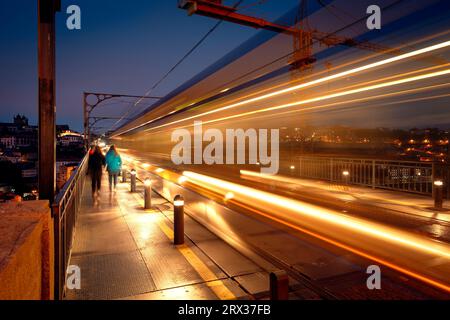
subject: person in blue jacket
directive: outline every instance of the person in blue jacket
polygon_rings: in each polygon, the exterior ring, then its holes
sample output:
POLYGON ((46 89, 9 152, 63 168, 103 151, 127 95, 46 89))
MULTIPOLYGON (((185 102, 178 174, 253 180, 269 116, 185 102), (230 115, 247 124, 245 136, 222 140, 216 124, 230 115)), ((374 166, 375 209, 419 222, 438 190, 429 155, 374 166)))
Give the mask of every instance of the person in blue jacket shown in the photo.
POLYGON ((106 170, 108 171, 109 177, 109 186, 110 192, 114 190, 115 193, 119 173, 120 173, 122 166, 122 162, 121 158, 114 145, 112 145, 106 155, 106 170))

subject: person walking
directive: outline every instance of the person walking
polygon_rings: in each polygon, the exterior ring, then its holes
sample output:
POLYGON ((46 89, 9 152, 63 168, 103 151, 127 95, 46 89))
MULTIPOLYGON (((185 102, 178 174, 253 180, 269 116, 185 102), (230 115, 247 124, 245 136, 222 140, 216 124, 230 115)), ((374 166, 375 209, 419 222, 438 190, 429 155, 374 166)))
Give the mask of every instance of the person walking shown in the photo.
POLYGON ((92 185, 92 196, 95 206, 98 202, 99 197, 99 193, 101 186, 102 172, 105 165, 105 157, 102 152, 99 146, 95 146, 90 153, 88 163, 88 173, 91 177, 92 185))
POLYGON ((109 186, 110 192, 114 191, 115 193, 118 177, 118 176, 122 168, 122 162, 121 158, 114 145, 112 145, 106 155, 106 168, 108 172, 109 176, 109 186))

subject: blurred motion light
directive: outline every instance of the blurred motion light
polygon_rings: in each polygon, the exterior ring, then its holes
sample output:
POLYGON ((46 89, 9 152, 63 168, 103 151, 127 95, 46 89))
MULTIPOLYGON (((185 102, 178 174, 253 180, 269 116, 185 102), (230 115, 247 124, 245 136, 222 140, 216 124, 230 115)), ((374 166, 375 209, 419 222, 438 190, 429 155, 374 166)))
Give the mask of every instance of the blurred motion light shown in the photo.
POLYGON ((229 200, 233 199, 235 195, 234 194, 233 192, 228 192, 225 196, 225 200, 229 200))
POLYGON ((182 176, 178 179, 178 183, 181 184, 187 181, 189 179, 187 177, 183 176, 182 176))

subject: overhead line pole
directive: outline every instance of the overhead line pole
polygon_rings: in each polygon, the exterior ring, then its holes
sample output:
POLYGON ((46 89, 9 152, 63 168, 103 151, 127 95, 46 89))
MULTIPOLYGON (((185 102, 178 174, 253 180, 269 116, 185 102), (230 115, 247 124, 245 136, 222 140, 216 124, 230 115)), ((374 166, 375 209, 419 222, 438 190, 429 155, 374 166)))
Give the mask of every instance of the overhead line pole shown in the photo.
POLYGON ((38 149, 39 157, 38 172, 39 198, 53 202, 56 189, 56 120, 55 75, 55 16, 56 12, 60 11, 60 0, 38 0, 38 73, 39 79, 38 88, 39 135, 38 149))
POLYGON ((90 136, 91 126, 90 124, 91 114, 95 108, 99 106, 103 101, 115 98, 134 98, 157 99, 161 99, 162 97, 151 96, 145 97, 135 95, 121 94, 103 93, 83 92, 83 107, 84 129, 84 135, 85 145, 88 150, 90 142, 90 136), (89 96, 92 96, 96 98, 96 102, 89 102, 88 99, 89 96))

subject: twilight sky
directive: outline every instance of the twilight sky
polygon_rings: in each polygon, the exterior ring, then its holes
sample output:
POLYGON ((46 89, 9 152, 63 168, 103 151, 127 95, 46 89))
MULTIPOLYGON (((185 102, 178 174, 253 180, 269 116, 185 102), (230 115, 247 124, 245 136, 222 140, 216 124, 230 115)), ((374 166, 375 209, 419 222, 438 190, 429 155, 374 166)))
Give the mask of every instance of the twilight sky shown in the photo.
MULTIPOLYGON (((58 124, 66 123, 80 131, 82 126, 82 91, 106 92, 142 95, 175 63, 215 24, 216 20, 198 16, 189 17, 185 11, 177 8, 177 0, 134 0, 130 1, 90 0, 62 0, 62 11, 57 16, 57 112, 58 124), (72 4, 80 5, 82 15, 82 31, 69 31, 66 27, 66 8, 72 4)), ((11 120, 14 114, 19 113, 27 114, 33 124, 37 122, 37 0, 0 1, 0 71, 0 122, 11 120)), ((165 95, 256 33, 254 29, 225 22, 152 94, 157 95, 165 95)), ((274 20, 297 4, 299 0, 285 0, 281 1, 269 1, 261 5, 247 7, 248 13, 259 14, 268 19, 274 20)), ((243 2, 244 7, 256 2, 248 0, 243 2)), ((127 105, 118 103, 119 110, 125 110, 127 105)), ((231 5, 235 1, 224 2, 231 5)))

